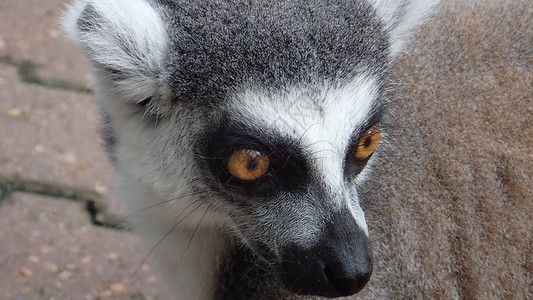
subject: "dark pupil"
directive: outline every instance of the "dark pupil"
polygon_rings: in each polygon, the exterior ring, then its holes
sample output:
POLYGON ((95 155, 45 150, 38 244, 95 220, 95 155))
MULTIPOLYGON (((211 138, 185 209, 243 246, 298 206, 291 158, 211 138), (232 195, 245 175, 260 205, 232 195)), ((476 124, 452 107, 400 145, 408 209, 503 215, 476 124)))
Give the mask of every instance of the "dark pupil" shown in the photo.
POLYGON ((372 142, 372 141, 371 137, 367 137, 364 141, 363 145, 364 145, 365 148, 370 146, 372 142))
POLYGON ((257 160, 251 160, 247 163, 246 168, 249 170, 253 170, 257 168, 258 167, 258 163, 257 160))

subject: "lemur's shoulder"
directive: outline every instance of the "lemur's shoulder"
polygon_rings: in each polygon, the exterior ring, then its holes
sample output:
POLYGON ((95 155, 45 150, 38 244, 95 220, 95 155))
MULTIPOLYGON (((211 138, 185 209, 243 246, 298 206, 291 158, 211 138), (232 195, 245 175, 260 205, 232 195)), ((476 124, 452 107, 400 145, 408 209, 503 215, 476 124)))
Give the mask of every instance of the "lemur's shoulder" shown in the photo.
POLYGON ((422 27, 419 35, 399 58, 394 72, 397 102, 392 109, 395 123, 400 125, 391 132, 388 153, 374 171, 367 192, 375 197, 365 205, 375 244, 376 253, 376 262, 384 262, 367 292, 368 298, 397 297, 406 299, 423 297, 443 299, 466 298, 500 299, 504 298, 529 299, 533 298, 532 277, 531 235, 533 204, 533 162, 531 147, 533 143, 532 109, 533 91, 533 33, 533 2, 526 0, 509 1, 489 0, 462 1, 450 0, 443 3, 442 8, 432 21, 422 27))

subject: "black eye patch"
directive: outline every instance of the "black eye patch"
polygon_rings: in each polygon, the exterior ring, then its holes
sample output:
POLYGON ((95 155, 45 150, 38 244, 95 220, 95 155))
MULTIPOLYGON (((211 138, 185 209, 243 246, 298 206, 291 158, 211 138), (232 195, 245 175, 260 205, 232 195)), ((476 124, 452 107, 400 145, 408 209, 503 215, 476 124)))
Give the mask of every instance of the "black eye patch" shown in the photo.
POLYGON ((152 99, 152 96, 151 96, 149 97, 148 97, 145 99, 137 103, 140 106, 145 107, 149 104, 152 99))
POLYGON ((281 138, 274 138, 270 135, 242 126, 223 126, 210 134, 205 149, 204 161, 207 165, 217 181, 217 185, 228 191, 245 195, 250 197, 276 194, 283 192, 293 192, 304 188, 309 180, 309 167, 303 154, 295 142, 281 138), (266 171, 262 170, 260 176, 233 176, 230 167, 230 160, 235 154, 243 151, 249 151, 265 157, 269 161, 266 171))

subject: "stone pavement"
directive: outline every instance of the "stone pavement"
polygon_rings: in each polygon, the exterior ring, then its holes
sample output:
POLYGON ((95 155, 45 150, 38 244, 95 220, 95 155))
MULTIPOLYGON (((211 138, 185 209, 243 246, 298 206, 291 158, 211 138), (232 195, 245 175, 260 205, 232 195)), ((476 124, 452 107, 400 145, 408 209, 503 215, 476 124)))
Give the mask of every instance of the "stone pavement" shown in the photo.
POLYGON ((95 219, 87 208, 111 199, 110 191, 115 181, 114 170, 102 148, 97 131, 97 119, 91 91, 91 79, 88 64, 63 35, 58 25, 64 5, 63 0, 46 0, 40 1, 18 0, 0 2, 0 237, 0 298, 17 300, 32 299, 160 299, 158 279, 143 261, 146 252, 139 249, 137 238, 128 232, 92 224, 95 219))

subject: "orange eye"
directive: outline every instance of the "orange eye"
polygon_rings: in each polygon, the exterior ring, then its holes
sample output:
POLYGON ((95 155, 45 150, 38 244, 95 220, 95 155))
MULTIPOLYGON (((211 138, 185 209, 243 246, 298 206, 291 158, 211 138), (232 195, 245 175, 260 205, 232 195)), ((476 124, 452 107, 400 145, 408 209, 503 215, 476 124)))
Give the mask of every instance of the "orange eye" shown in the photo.
POLYGON ((268 169, 270 164, 270 160, 268 156, 258 151, 252 150, 238 150, 231 155, 228 161, 228 169, 231 175, 241 180, 248 181, 254 180, 259 178, 266 173, 268 169))
POLYGON ((373 126, 373 127, 363 134, 361 138, 359 139, 356 151, 354 157, 359 160, 362 160, 370 156, 377 148, 380 141, 381 132, 380 128, 378 124, 373 126))

